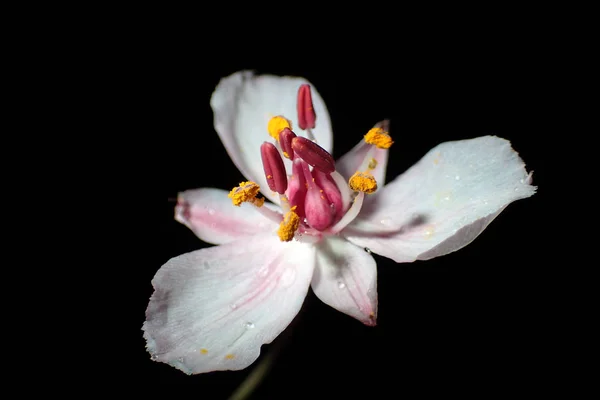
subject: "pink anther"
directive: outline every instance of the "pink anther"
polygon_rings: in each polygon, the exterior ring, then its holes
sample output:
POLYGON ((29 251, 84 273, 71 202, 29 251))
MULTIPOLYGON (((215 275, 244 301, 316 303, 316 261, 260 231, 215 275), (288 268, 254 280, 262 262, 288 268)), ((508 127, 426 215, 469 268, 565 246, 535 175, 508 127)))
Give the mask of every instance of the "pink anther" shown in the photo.
POLYGON ((284 128, 279 135, 279 142, 282 148, 285 157, 292 160, 294 159, 294 151, 292 147, 292 140, 296 137, 295 133, 288 128, 284 128))
POLYGON ((306 138, 298 136, 292 139, 292 147, 296 155, 301 158, 309 164, 314 167, 325 173, 332 173, 335 169, 335 162, 331 154, 317 144, 306 138))
POLYGON ((297 99, 297 103, 298 125, 302 130, 315 128, 316 114, 313 105, 310 85, 304 84, 299 87, 297 99))
POLYGON ((265 141, 261 146, 261 155, 265 174, 269 188, 274 191, 280 194, 286 193, 287 185, 287 177, 285 167, 283 161, 279 152, 273 144, 265 141))

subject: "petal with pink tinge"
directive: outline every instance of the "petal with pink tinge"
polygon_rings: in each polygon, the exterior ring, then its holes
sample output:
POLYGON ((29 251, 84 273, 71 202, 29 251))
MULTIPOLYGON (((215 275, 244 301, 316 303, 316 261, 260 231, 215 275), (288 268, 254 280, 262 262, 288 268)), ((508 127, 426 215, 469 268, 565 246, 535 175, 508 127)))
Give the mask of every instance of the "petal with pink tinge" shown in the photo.
MULTIPOLYGON (((277 229, 277 223, 270 220, 259 212, 254 205, 243 203, 238 207, 233 205, 225 190, 210 188, 202 188, 179 193, 177 205, 175 209, 175 219, 190 228, 199 238, 208 243, 217 244, 224 244, 242 238, 253 236, 260 233, 273 232, 277 229)), ((269 207, 265 203, 264 207, 269 207)))
POLYGON ((308 290, 314 267, 314 247, 296 242, 280 242, 276 237, 256 236, 251 238, 192 252, 173 258, 160 268, 152 282, 155 291, 150 299, 143 328, 148 350, 152 355, 153 360, 167 363, 189 374, 194 374, 219 370, 238 370, 247 367, 258 358, 261 345, 269 343, 285 329, 299 311, 308 290))

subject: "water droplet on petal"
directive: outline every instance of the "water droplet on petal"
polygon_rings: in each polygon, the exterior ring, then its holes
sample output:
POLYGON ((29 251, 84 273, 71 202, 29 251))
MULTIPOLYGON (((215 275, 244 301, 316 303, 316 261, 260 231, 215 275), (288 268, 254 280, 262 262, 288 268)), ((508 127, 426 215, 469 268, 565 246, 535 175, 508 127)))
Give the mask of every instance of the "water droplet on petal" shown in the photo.
POLYGON ((435 232, 434 228, 431 226, 425 230, 424 235, 427 238, 431 238, 435 232))
POLYGON ((341 282, 338 282, 338 288, 340 289, 344 289, 346 287, 345 283, 341 282))
POLYGON ((367 247, 364 248, 364 249, 367 253, 372 254, 372 251, 367 247))
POLYGON ((513 190, 515 191, 519 191, 519 188, 517 187, 513 190))
POLYGON ((385 219, 381 219, 380 222, 383 225, 390 225, 391 223, 391 219, 389 218, 383 218, 385 219))
POLYGON ((151 356, 151 360, 156 361, 158 358, 159 357, 155 354, 152 354, 151 356))
POLYGON ((179 357, 177 360, 178 362, 183 363, 184 359, 183 357, 179 357))
POLYGON ((245 326, 247 330, 249 330, 255 328, 255 327, 254 323, 250 322, 246 322, 245 326))
POLYGON ((460 180, 460 176, 458 175, 456 175, 455 178, 455 180, 458 180, 456 181, 460 180))
POLYGON ((230 307, 233 311, 234 310, 237 308, 237 304, 234 303, 230 305, 230 307))
POLYGON ((215 210, 211 208, 211 209, 208 210, 208 212, 210 215, 214 215, 215 214, 215 210))
POLYGON ((295 268, 291 267, 289 267, 285 269, 285 270, 282 274, 280 280, 283 287, 289 287, 295 281, 296 277, 296 272, 295 268))
POLYGON ((526 181, 524 179, 520 179, 520 183, 522 184, 526 181))

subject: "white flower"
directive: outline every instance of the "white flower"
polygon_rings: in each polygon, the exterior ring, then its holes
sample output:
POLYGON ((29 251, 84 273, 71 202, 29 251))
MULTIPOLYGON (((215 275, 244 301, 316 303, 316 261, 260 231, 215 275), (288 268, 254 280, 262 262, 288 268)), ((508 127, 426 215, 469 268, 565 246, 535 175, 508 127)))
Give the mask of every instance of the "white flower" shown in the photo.
POLYGON ((307 80, 294 77, 257 76, 244 70, 222 79, 211 98, 215 128, 234 163, 248 180, 229 194, 234 200, 247 201, 238 207, 233 206, 226 190, 207 188, 187 191, 179 195, 175 218, 189 227, 201 240, 219 245, 174 257, 162 266, 152 281, 155 291, 150 300, 143 329, 151 359, 167 363, 189 374, 246 368, 258 358, 261 345, 270 342, 285 329, 298 312, 310 286, 323 302, 369 325, 375 325, 377 314, 376 262, 366 249, 399 262, 429 259, 456 251, 474 240, 510 202, 533 195, 535 191, 523 162, 507 140, 491 136, 440 144, 426 154, 417 164, 383 187, 389 146, 392 142, 383 123, 367 134, 361 143, 335 163, 329 155, 332 147, 331 123, 323 100, 315 90, 307 92, 307 80), (284 116, 295 135, 305 134, 321 147, 314 147, 312 140, 286 138, 268 145, 267 127, 277 125, 274 136, 287 124, 283 119, 273 122, 275 116, 284 116), (280 152, 295 150, 294 161, 286 159, 280 166, 280 152), (258 187, 274 204, 264 204, 255 197, 258 187), (299 129, 293 126, 297 111, 300 115, 299 129))

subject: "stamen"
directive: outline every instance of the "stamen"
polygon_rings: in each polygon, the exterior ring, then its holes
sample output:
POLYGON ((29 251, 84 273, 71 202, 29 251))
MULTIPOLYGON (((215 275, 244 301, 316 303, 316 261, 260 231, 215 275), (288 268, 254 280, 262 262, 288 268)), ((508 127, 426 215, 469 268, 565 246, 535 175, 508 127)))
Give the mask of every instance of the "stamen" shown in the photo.
POLYGON ((281 146, 283 154, 286 158, 293 160, 294 156, 294 151, 292 147, 292 140, 296 137, 295 133, 288 128, 284 128, 279 135, 279 142, 281 146))
POLYGON ((310 85, 304 84, 299 87, 297 99, 297 103, 298 125, 302 130, 315 128, 316 114, 313 105, 310 85))
POLYGON ((277 149, 272 143, 264 142, 261 146, 261 157, 262 159, 264 172, 270 189, 280 194, 286 193, 287 185, 287 177, 285 167, 283 163, 283 160, 277 149))
POLYGON ((279 135, 282 130, 286 128, 292 129, 291 121, 288 120, 284 117, 279 115, 274 117, 269 120, 267 129, 270 136, 274 138, 275 140, 279 140, 279 135))
POLYGON ((365 142, 369 144, 374 145, 382 149, 387 149, 394 143, 388 132, 387 132, 380 128, 376 127, 368 131, 368 132, 364 137, 365 142))
POLYGON ((260 197, 260 199, 256 198, 260 190, 260 186, 254 182, 250 181, 246 182, 241 182, 238 187, 233 188, 227 196, 232 199, 233 206, 239 206, 244 202, 248 202, 258 207, 262 207, 264 203, 265 199, 260 197))
POLYGON ((349 185, 352 190, 357 191, 363 192, 369 194, 374 193, 377 189, 377 183, 374 177, 368 172, 356 172, 349 180, 349 185))
POLYGON ((325 173, 330 173, 335 171, 335 163, 331 154, 317 144, 303 137, 298 136, 292 139, 292 147, 297 156, 301 158, 309 164, 325 173))
POLYGON ((292 207, 290 211, 285 214, 283 219, 281 222, 277 233, 281 241, 290 242, 293 238, 295 233, 298 228, 300 221, 299 217, 295 211, 296 207, 292 207))

